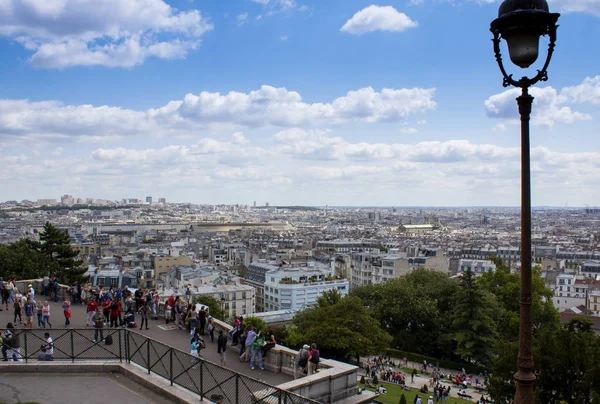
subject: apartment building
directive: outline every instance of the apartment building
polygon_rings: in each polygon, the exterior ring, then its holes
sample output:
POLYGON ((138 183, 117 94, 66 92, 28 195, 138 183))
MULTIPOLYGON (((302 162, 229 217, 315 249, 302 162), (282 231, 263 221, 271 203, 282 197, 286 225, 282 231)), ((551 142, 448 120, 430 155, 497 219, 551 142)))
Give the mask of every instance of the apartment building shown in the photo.
POLYGON ((345 279, 335 279, 329 267, 323 266, 309 265, 283 268, 266 272, 266 280, 264 284, 264 301, 265 311, 292 310, 300 310, 315 305, 318 297, 328 290, 336 290, 342 295, 346 295, 349 291, 349 282, 345 279))
POLYGON ((281 267, 264 262, 254 262, 248 265, 246 275, 245 277, 241 279, 241 283, 254 287, 256 291, 255 294, 255 305, 257 313, 265 311, 264 298, 264 286, 266 279, 266 273, 270 271, 277 270, 281 267))
POLYGON ((164 255, 156 255, 152 257, 154 268, 154 278, 157 280, 161 273, 165 273, 170 271, 172 267, 176 265, 181 266, 190 266, 193 264, 192 259, 188 256, 183 255, 178 256, 164 255))

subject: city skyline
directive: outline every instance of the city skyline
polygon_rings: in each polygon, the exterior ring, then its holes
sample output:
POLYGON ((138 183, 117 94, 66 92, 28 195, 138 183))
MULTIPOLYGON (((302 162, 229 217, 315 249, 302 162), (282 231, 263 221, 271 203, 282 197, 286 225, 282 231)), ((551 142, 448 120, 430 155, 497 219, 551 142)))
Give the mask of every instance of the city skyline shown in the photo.
MULTIPOLYGON (((165 197, 167 201, 212 204, 251 204, 254 200, 270 202, 270 206, 519 206, 519 132, 515 90, 504 91, 493 54, 489 24, 497 15, 498 1, 439 1, 423 0, 389 1, 242 0, 229 2, 176 0, 26 1, 11 0, 0 19, 0 44, 5 60, 0 105, 0 200, 59 198, 64 193, 114 200, 135 195, 165 197)), ((532 121, 532 200, 534 206, 594 206, 600 198, 600 182, 595 173, 600 156, 596 125, 600 100, 600 56, 580 49, 593 48, 600 31, 598 3, 590 0, 549 0, 552 12, 562 12, 556 50, 549 72, 549 81, 531 90, 535 99, 532 121)), ((545 58, 547 42, 542 38, 539 59, 545 58)))

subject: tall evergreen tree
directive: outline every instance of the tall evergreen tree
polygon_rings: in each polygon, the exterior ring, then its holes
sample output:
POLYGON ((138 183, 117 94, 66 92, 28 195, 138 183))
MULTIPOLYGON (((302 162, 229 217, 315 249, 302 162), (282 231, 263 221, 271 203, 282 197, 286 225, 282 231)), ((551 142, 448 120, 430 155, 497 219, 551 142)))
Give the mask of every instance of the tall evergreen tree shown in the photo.
POLYGON ((475 275, 470 268, 462 273, 456 298, 452 327, 454 331, 454 338, 457 344, 455 352, 464 360, 471 363, 476 362, 487 366, 492 360, 494 343, 498 336, 496 324, 500 315, 500 311, 495 297, 478 285, 475 275))
POLYGON ((81 282, 86 281, 83 275, 86 271, 86 268, 82 266, 82 261, 76 259, 79 253, 70 246, 70 240, 69 235, 56 227, 49 222, 44 225, 43 231, 40 235, 40 241, 37 248, 51 261, 55 261, 58 266, 54 272, 48 275, 58 277, 59 281, 68 284, 76 281, 81 282))

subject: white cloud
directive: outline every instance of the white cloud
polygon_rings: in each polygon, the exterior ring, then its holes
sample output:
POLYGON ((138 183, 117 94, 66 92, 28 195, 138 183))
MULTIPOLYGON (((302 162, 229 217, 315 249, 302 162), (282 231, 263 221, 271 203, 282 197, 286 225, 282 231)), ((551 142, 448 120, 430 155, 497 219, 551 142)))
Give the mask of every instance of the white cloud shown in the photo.
POLYGON ((288 36, 286 35, 282 36, 280 36, 280 40, 285 41, 288 39, 288 36))
POLYGON ((317 180, 349 179, 353 179, 380 174, 387 170, 383 167, 363 166, 349 166, 347 167, 308 167, 303 170, 305 174, 317 180))
POLYGON ((235 144, 244 144, 249 143, 249 141, 244 135, 242 132, 237 132, 232 135, 235 144))
POLYGON ((568 102, 579 103, 588 103, 597 105, 600 104, 600 75, 591 78, 587 77, 581 84, 576 86, 563 88, 560 95, 565 98, 568 102))
POLYGON ((493 131, 504 131, 506 128, 505 124, 498 123, 500 124, 496 124, 496 125, 493 129, 493 131))
POLYGON ((453 163, 464 162, 475 159, 496 159, 513 160, 519 158, 519 148, 504 148, 488 144, 475 145, 465 140, 452 140, 444 142, 433 141, 421 142, 415 144, 389 143, 370 143, 364 142, 354 143, 348 142, 340 137, 330 137, 328 131, 309 131, 297 128, 282 131, 275 135, 273 139, 276 143, 275 151, 279 154, 289 155, 297 159, 316 160, 326 160, 375 161, 400 159, 404 161, 426 163, 453 163))
POLYGON ((592 14, 596 16, 600 16, 600 2, 597 0, 549 0, 551 11, 555 12, 559 11, 564 12, 574 12, 587 13, 592 14))
POLYGON ((417 129, 415 128, 410 127, 408 128, 403 128, 399 131, 403 134, 413 134, 417 133, 417 129))
POLYGON ((379 93, 370 87, 348 92, 345 96, 340 97, 329 103, 304 103, 299 93, 282 88, 277 88, 264 85, 259 89, 249 93, 231 92, 226 94, 203 92, 197 95, 187 94, 182 101, 174 101, 161 108, 151 111, 151 115, 157 119, 176 119, 205 124, 212 123, 231 123, 249 127, 274 126, 335 125, 357 122, 375 122, 398 121, 414 114, 435 108, 433 97, 435 89, 414 88, 410 89, 382 89, 379 93))
POLYGON ((269 0, 250 0, 252 1, 259 4, 266 5, 269 3, 269 0))
MULTIPOLYGON (((573 111, 569 106, 564 105, 567 101, 565 96, 561 95, 552 87, 542 87, 544 88, 533 87, 529 90, 534 99, 531 120, 532 124, 551 128, 557 123, 571 123, 581 120, 588 120, 592 118, 589 114, 573 111)), ((520 94, 520 89, 511 89, 489 97, 485 102, 485 108, 487 117, 515 120, 519 118, 516 99, 520 94)))
POLYGON ((57 157, 61 156, 64 150, 64 148, 62 147, 56 147, 52 153, 53 156, 57 157))
POLYGON ((399 32, 418 26, 417 22, 412 20, 405 14, 396 10, 391 6, 381 6, 371 5, 359 11, 343 25, 340 30, 346 32, 357 35, 361 35, 365 33, 377 31, 386 31, 399 32))
POLYGON ((84 137, 95 140, 140 135, 167 136, 195 136, 196 128, 214 125, 225 125, 229 127, 283 127, 350 124, 357 122, 373 122, 400 121, 411 115, 435 108, 434 89, 384 89, 378 92, 369 87, 350 92, 328 103, 305 103, 298 92, 263 85, 259 90, 248 93, 232 92, 226 94, 203 92, 197 95, 188 93, 182 100, 172 101, 161 107, 144 111, 139 111, 117 107, 85 105, 66 105, 56 101, 0 100, 0 137, 55 138, 84 137))
POLYGON ((292 13, 296 11, 305 11, 307 8, 303 6, 298 7, 298 4, 296 0, 251 0, 254 2, 260 4, 264 7, 266 16, 272 16, 281 13, 292 13))
POLYGON ((14 39, 32 53, 30 61, 34 66, 56 68, 80 65, 90 66, 99 65, 114 67, 131 67, 144 62, 147 58, 176 59, 184 58, 189 51, 197 48, 202 35, 214 27, 196 10, 178 11, 162 0, 3 0, 0 4, 0 35, 14 39))
POLYGON ((248 18, 248 14, 247 12, 239 14, 236 18, 238 27, 239 26, 243 25, 247 22, 248 18))

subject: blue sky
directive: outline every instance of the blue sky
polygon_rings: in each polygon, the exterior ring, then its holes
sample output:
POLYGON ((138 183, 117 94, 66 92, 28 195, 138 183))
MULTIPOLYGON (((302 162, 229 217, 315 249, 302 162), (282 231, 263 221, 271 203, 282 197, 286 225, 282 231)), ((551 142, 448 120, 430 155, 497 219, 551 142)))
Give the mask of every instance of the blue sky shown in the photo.
MULTIPOLYGON (((499 1, 415 0, 377 2, 356 0, 0 0, 0 90, 0 165, 0 200, 56 198, 63 194, 108 199, 152 196, 198 203, 252 203, 328 205, 519 205, 519 132, 514 90, 502 89, 500 73, 494 61, 489 23, 496 17, 499 1)), ((597 130, 600 100, 600 54, 594 51, 600 34, 600 3, 596 0, 551 0, 551 11, 562 13, 556 51, 549 70, 549 81, 531 91, 536 98, 532 120, 533 198, 534 205, 598 205, 600 180, 595 174, 600 158, 597 130)), ((540 59, 544 58, 547 42, 542 38, 540 59)), ((506 58, 509 71, 521 74, 506 58)))

